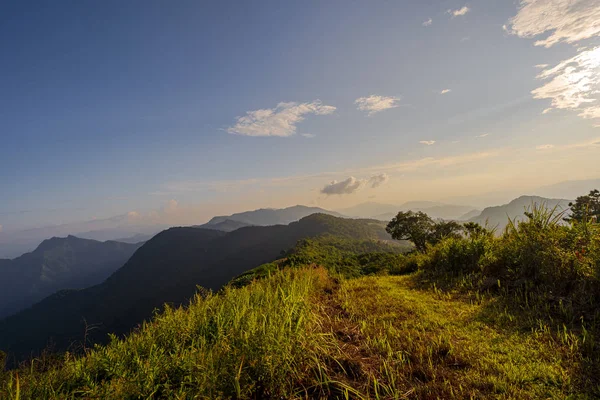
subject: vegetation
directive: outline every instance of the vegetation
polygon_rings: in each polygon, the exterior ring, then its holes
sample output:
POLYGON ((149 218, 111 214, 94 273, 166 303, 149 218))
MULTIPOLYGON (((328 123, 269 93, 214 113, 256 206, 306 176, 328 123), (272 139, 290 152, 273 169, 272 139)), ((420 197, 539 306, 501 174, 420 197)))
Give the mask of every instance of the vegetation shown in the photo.
POLYGON ((95 343, 107 343, 109 333, 124 335, 152 316, 155 309, 161 309, 166 302, 174 307, 188 303, 197 291, 197 285, 215 291, 220 289, 235 277, 253 268, 277 259, 294 247, 299 240, 326 235, 358 241, 391 240, 382 222, 369 220, 350 220, 323 214, 314 214, 288 225, 246 227, 227 233, 214 230, 194 228, 172 228, 158 234, 142 246, 125 264, 103 283, 83 290, 58 292, 30 308, 0 322, 0 348, 8 353, 10 363, 36 355, 49 346, 55 351, 62 352, 67 351, 76 352, 95 343))
POLYGON ((582 222, 590 219, 596 222, 599 222, 600 216, 600 190, 593 190, 587 195, 578 197, 574 203, 569 203, 572 214, 564 219, 564 220, 582 222))
POLYGON ((399 212, 387 225, 386 230, 394 239, 411 241, 419 251, 424 251, 427 244, 434 244, 448 237, 457 237, 463 226, 453 221, 435 221, 422 211, 417 212, 408 211, 406 212, 399 212))
POLYGON ((110 344, 86 350, 85 354, 43 358, 0 376, 0 398, 18 399, 43 398, 286 398, 431 399, 493 398, 512 399, 590 399, 600 397, 600 313, 600 225, 586 220, 561 224, 562 214, 534 205, 521 223, 512 222, 500 237, 477 224, 465 224, 461 234, 431 239, 424 250, 402 255, 402 249, 377 241, 328 235, 302 240, 281 258, 242 275, 216 295, 202 290, 187 307, 167 308, 124 340, 113 336, 110 344))

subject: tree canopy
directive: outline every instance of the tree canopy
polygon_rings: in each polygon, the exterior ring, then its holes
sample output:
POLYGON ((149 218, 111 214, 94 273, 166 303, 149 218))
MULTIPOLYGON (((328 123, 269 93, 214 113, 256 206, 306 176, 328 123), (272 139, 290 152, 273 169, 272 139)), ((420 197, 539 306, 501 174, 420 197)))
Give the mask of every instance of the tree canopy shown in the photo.
POLYGON ((418 212, 408 211, 406 212, 399 212, 387 225, 386 230, 394 239, 401 240, 407 240, 412 241, 418 251, 425 251, 427 244, 434 244, 447 237, 458 237, 463 229, 462 225, 454 221, 435 221, 425 213, 420 211, 418 212))
POLYGON ((587 221, 591 219, 596 222, 600 221, 600 190, 593 190, 587 195, 577 197, 576 201, 569 203, 572 214, 564 220, 578 222, 587 221))

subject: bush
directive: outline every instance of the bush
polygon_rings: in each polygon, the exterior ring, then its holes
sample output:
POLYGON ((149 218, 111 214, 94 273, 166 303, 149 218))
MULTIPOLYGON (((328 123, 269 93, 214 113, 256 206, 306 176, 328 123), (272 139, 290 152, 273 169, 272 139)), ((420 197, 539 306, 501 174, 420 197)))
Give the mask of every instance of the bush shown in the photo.
POLYGON ((427 250, 426 255, 421 261, 421 269, 436 273, 441 273, 455 275, 467 274, 481 271, 490 261, 493 257, 492 250, 494 239, 489 236, 478 236, 470 238, 448 238, 443 240, 435 246, 429 246, 427 250))

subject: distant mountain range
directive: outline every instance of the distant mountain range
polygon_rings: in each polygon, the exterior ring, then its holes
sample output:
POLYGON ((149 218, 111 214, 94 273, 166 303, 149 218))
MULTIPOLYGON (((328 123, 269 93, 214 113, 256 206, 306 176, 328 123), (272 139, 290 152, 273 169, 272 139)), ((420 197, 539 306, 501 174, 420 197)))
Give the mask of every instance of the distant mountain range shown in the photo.
POLYGON ((424 201, 411 201, 400 205, 384 204, 372 202, 359 204, 353 207, 340 210, 342 214, 354 217, 368 218, 372 218, 384 221, 389 221, 400 211, 421 211, 427 213, 431 218, 454 219, 458 219, 467 213, 471 213, 479 211, 473 207, 460 205, 443 204, 443 203, 424 201))
POLYGON ((561 198, 574 199, 580 196, 588 194, 591 190, 600 189, 600 179, 592 179, 588 180, 576 180, 566 181, 551 185, 541 187, 533 191, 533 194, 544 197, 555 198, 561 198))
POLYGON ((556 208, 557 212, 561 212, 569 209, 568 204, 571 200, 561 199, 551 199, 538 196, 521 196, 504 205, 485 208, 480 214, 469 219, 470 222, 476 222, 482 225, 486 225, 490 227, 495 227, 497 233, 501 233, 508 224, 509 218, 518 222, 524 220, 524 212, 535 204, 538 206, 544 206, 550 209, 556 208))
MULTIPOLYGON (((83 290, 60 291, 27 309, 0 322, 0 348, 20 358, 42 350, 51 342, 56 350, 66 350, 72 343, 83 340, 85 323, 95 328, 88 332, 88 340, 98 342, 105 341, 109 332, 119 334, 126 333, 149 316, 166 302, 176 306, 186 302, 197 291, 197 285, 214 290, 219 289, 234 277, 262 264, 277 259, 301 239, 326 234, 332 234, 346 238, 391 240, 381 221, 345 219, 323 214, 313 214, 289 225, 259 226, 244 227, 228 233, 212 229, 194 228, 172 228, 158 234, 138 249, 125 265, 100 284, 83 290)), ((255 217, 247 222, 260 222, 255 217)), ((224 221, 215 219, 215 224, 224 221)))
POLYGON ((342 214, 317 207, 310 207, 299 205, 281 209, 261 209, 233 214, 228 216, 217 216, 212 218, 208 223, 198 226, 203 228, 220 230, 228 232, 244 226, 256 226, 285 225, 299 220, 307 216, 320 213, 339 217, 343 217, 342 214))
POLYGON ((137 235, 145 235, 141 238, 145 240, 169 226, 159 224, 149 225, 136 224, 129 220, 127 215, 120 215, 111 218, 92 220, 66 224, 27 229, 18 231, 0 231, 0 258, 15 258, 25 253, 33 251, 43 240, 53 237, 64 237, 71 235, 82 238, 101 241, 112 240, 125 240, 130 243, 142 241, 137 235))
POLYGON ((61 289, 78 289, 88 287, 100 283, 125 263, 141 245, 123 243, 112 241, 102 242, 78 238, 73 236, 69 236, 65 238, 54 238, 43 241, 33 252, 25 254, 12 260, 0 260, 0 318, 7 316, 28 307, 47 296, 61 289))

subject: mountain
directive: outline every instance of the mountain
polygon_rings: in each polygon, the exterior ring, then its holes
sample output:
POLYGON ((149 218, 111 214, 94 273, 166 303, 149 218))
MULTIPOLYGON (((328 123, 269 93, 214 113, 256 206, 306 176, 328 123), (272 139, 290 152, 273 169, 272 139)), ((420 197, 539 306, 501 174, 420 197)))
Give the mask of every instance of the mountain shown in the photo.
POLYGON ((339 210, 341 214, 353 217, 369 218, 384 214, 395 214, 401 209, 398 205, 378 203, 376 202, 365 202, 351 207, 339 210))
POLYGON ((458 221, 467 221, 473 218, 477 217, 481 214, 481 210, 474 209, 464 214, 457 218, 458 221))
POLYGON ((207 224, 199 226, 195 226, 201 228, 217 230, 225 232, 230 232, 243 227, 253 226, 244 222, 228 219, 212 224, 207 224))
POLYGON ((576 197, 588 194, 591 190, 600 189, 600 179, 591 179, 589 180, 573 180, 561 182, 553 185, 544 186, 537 189, 533 192, 537 195, 545 197, 560 198, 568 198, 575 199, 576 197))
POLYGON ((363 203, 347 209, 341 210, 345 215, 367 218, 371 218, 383 221, 389 221, 396 216, 399 211, 421 211, 427 213, 431 218, 453 219, 457 219, 466 213, 474 210, 474 208, 469 206, 444 204, 435 202, 421 201, 411 201, 398 206, 369 202, 371 203, 363 203))
POLYGON ((65 238, 56 237, 44 241, 32 252, 11 260, 0 260, 0 317, 6 316, 28 307, 47 296, 61 289, 76 289, 88 287, 100 283, 125 263, 142 244, 129 244, 112 241, 102 242, 69 236, 65 238))
POLYGON ((110 240, 128 243, 138 243, 146 241, 159 232, 167 228, 167 226, 155 226, 143 229, 140 228, 136 229, 119 228, 98 230, 78 233, 74 234, 74 236, 81 238, 100 241, 106 241, 110 240))
POLYGON ((55 237, 64 237, 71 235, 81 238, 102 241, 111 240, 115 241, 120 238, 128 238, 139 234, 152 236, 162 230, 169 226, 162 224, 141 224, 132 219, 127 215, 120 215, 109 218, 77 222, 59 225, 54 225, 15 231, 4 230, 0 230, 0 258, 15 258, 25 253, 33 251, 41 242, 48 238, 55 237))
POLYGON ((108 332, 119 334, 127 333, 135 326, 151 316, 154 310, 167 303, 177 306, 188 301, 197 290, 197 285, 216 291, 234 277, 267 262, 280 258, 283 252, 294 247, 300 239, 329 234, 352 239, 387 240, 392 239, 385 231, 383 223, 377 221, 344 219, 322 214, 315 214, 288 225, 244 227, 228 233, 220 231, 198 228, 172 228, 158 234, 138 249, 125 265, 100 284, 91 288, 80 290, 63 291, 47 298, 30 308, 0 322, 0 349, 19 357, 42 351, 51 341, 57 350, 66 350, 72 343, 83 340, 85 328, 84 322, 95 329, 88 331, 87 339, 93 342, 106 341, 108 332))
POLYGON ((332 215, 342 218, 341 214, 316 207, 310 207, 299 205, 281 209, 261 209, 233 214, 228 216, 218 216, 214 217, 206 224, 199 227, 214 229, 215 225, 220 224, 226 221, 234 221, 242 223, 248 226, 286 225, 299 220, 307 216, 318 213, 332 215))
POLYGON ((469 222, 476 222, 482 225, 486 225, 490 227, 496 227, 496 233, 502 233, 508 223, 508 219, 516 219, 517 222, 524 219, 524 212, 535 204, 539 206, 543 205, 547 208, 551 208, 557 207, 557 212, 568 210, 569 208, 568 204, 571 200, 559 199, 551 199, 538 196, 520 196, 507 204, 486 208, 477 216, 469 219, 469 222))

